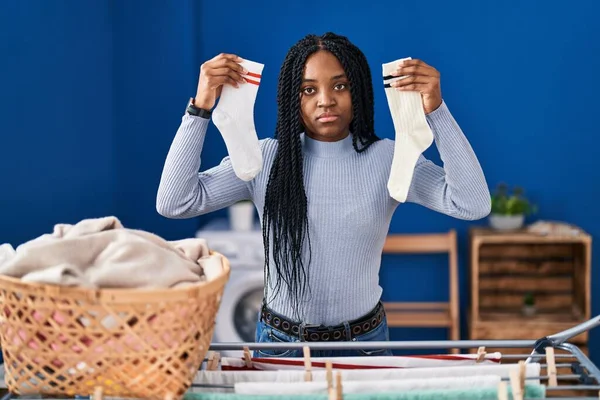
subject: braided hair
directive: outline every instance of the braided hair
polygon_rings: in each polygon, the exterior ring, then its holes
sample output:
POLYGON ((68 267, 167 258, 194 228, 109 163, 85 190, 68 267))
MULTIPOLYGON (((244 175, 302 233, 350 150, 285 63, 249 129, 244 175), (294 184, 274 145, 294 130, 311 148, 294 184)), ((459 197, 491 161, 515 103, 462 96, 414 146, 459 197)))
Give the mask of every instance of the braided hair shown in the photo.
POLYGON ((276 277, 275 292, 279 292, 282 283, 286 284, 293 309, 297 316, 301 296, 307 290, 308 265, 310 261, 310 243, 307 210, 308 206, 303 177, 303 157, 301 141, 301 133, 305 130, 302 122, 300 102, 300 92, 306 60, 312 54, 320 50, 329 51, 339 60, 349 80, 353 114, 350 129, 353 145, 356 152, 362 152, 379 139, 374 132, 374 112, 373 89, 370 69, 363 53, 345 37, 330 32, 320 36, 308 35, 293 46, 287 54, 280 70, 277 99, 278 103, 278 113, 275 136, 278 141, 278 148, 271 168, 265 196, 262 227, 263 238, 265 249, 265 276, 270 280, 273 273, 269 260, 271 244, 276 277), (303 259, 303 248, 306 238, 308 249, 308 259, 303 259))

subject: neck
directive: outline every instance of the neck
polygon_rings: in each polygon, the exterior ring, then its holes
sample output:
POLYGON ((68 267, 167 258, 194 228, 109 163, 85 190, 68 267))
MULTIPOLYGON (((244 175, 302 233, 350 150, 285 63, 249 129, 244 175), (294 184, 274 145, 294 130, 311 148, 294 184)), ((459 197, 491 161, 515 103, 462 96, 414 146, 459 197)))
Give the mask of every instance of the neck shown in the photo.
POLYGON ((319 135, 307 130, 305 133, 305 135, 315 140, 326 142, 334 142, 342 140, 347 137, 350 133, 349 129, 347 127, 346 129, 340 132, 334 136, 319 135))
POLYGON ((336 141, 323 141, 312 138, 306 134, 302 134, 301 137, 304 152, 311 155, 322 158, 333 158, 344 157, 354 152, 352 141, 352 133, 336 141))

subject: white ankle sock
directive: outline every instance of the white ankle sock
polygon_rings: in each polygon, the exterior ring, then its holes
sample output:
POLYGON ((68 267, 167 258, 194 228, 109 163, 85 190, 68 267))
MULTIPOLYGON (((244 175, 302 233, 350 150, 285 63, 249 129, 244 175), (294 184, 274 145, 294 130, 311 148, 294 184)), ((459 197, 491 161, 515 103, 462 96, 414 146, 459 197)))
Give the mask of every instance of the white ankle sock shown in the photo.
POLYGON ((223 86, 220 98, 217 107, 213 110, 212 117, 214 123, 220 131, 225 142, 234 172, 241 180, 248 181, 254 178, 262 169, 263 161, 254 122, 254 105, 261 79, 264 64, 245 60, 240 63, 248 72, 244 77, 247 83, 240 83, 238 88, 227 85, 223 86))
POLYGON ((394 87, 390 87, 389 84, 404 77, 390 76, 397 68, 403 59, 399 59, 382 65, 385 91, 392 117, 395 131, 395 144, 394 153, 390 176, 388 182, 388 191, 393 198, 400 202, 405 202, 410 187, 416 163, 419 157, 433 142, 433 135, 426 119, 422 103, 421 93, 414 91, 399 91, 394 87))

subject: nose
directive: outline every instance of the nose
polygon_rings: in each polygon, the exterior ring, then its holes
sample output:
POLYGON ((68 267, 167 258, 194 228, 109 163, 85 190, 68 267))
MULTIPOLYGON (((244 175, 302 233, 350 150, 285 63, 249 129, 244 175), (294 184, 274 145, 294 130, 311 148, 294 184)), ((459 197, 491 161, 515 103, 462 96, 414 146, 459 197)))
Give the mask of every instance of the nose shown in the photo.
POLYGON ((319 95, 318 102, 318 106, 321 107, 326 108, 335 105, 335 98, 332 93, 326 90, 322 90, 319 95))

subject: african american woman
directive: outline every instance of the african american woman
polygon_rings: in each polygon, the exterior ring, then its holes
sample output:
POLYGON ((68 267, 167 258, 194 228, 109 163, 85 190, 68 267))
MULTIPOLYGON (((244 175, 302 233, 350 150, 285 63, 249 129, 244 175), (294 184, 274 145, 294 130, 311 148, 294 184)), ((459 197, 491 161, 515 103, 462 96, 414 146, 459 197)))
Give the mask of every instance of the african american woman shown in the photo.
MULTIPOLYGON (((281 67, 278 86, 278 114, 274 138, 260 139, 263 169, 248 182, 237 177, 228 156, 217 166, 201 171, 200 160, 210 115, 224 84, 236 87, 245 84, 239 56, 223 53, 202 64, 194 106, 207 111, 202 117, 185 113, 167 156, 157 196, 157 211, 167 218, 189 218, 208 213, 247 199, 256 205, 262 226, 265 251, 265 295, 256 330, 256 342, 343 341, 389 341, 386 317, 380 299, 383 292, 378 279, 382 250, 392 216, 400 202, 390 196, 387 185, 394 154, 394 140, 378 138, 374 130, 374 99, 371 73, 365 55, 344 36, 328 33, 321 36, 308 35, 290 49, 281 67)), ((395 74, 408 77, 393 84, 397 91, 420 91, 425 115, 443 163, 442 167, 419 155, 405 201, 463 220, 476 220, 487 216, 490 210, 490 195, 484 175, 472 148, 442 98, 439 71, 420 60, 407 60, 395 74)), ((391 355, 389 349, 369 350, 324 350, 311 353, 316 357, 371 355, 391 355)), ((258 356, 302 357, 302 350, 258 350, 258 356)))

